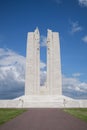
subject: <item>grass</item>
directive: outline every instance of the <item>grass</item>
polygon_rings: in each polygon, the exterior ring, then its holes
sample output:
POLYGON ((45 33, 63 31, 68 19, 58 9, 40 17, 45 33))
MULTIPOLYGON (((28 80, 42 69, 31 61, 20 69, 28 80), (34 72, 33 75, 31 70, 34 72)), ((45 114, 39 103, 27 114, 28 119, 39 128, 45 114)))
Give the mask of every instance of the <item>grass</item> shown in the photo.
POLYGON ((68 108, 70 109, 67 108, 63 110, 66 112, 67 112, 72 115, 76 117, 85 121, 87 121, 87 108, 76 108, 72 109, 74 108, 68 108))
POLYGON ((1 108, 0 111, 0 125, 14 118, 20 114, 21 114, 27 110, 25 109, 5 109, 1 108))

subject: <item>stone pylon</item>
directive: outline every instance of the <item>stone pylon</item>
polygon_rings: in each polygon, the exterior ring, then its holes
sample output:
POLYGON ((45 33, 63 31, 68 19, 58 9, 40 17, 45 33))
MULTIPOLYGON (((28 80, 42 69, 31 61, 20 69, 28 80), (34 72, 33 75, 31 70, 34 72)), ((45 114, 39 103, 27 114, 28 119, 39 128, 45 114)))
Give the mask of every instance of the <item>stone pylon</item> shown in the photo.
POLYGON ((25 83, 25 95, 32 95, 39 94, 40 84, 40 34, 38 28, 35 28, 37 29, 33 32, 29 32, 27 38, 27 52, 26 56, 27 54, 26 61, 26 68, 25 83))
POLYGON ((62 95, 62 86, 61 69, 60 52, 60 51, 59 34, 57 32, 53 32, 50 30, 48 30, 47 37, 47 75, 46 86, 42 87, 40 87, 40 34, 38 28, 33 32, 29 32, 28 34, 27 41, 27 52, 26 63, 26 67, 25 84, 25 95, 57 95, 62 95))
POLYGON ((49 90, 49 95, 61 95, 62 93, 62 85, 61 72, 61 68, 60 53, 60 47, 59 38, 59 34, 57 32, 53 32, 50 30, 48 30, 47 39, 47 86, 49 90))

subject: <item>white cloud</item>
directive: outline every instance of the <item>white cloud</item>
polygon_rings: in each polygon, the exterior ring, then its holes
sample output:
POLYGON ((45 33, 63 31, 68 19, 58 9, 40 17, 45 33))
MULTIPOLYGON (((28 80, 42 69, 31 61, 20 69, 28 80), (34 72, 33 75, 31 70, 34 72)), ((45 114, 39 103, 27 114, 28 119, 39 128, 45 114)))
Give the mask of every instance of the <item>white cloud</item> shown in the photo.
POLYGON ((6 66, 4 65, 8 66, 6 65, 12 65, 18 62, 20 62, 20 63, 24 64, 25 60, 25 57, 22 56, 16 53, 9 49, 4 49, 0 48, 0 66, 6 66))
POLYGON ((87 7, 87 0, 78 0, 79 4, 82 6, 87 7))
POLYGON ((43 86, 45 84, 46 80, 46 71, 41 71, 40 76, 40 85, 43 86))
POLYGON ((41 41, 40 42, 42 47, 45 46, 46 46, 47 39, 46 36, 41 35, 41 41))
POLYGON ((87 35, 83 37, 82 40, 86 43, 87 43, 87 35))
POLYGON ((75 73, 71 75, 74 77, 78 77, 82 75, 81 73, 75 73))
POLYGON ((46 66, 46 64, 45 63, 41 61, 40 64, 40 69, 44 69, 46 66))
POLYGON ((70 22, 71 26, 71 32, 72 34, 83 30, 83 28, 79 25, 78 21, 74 22, 70 22))
POLYGON ((22 95, 24 92, 24 86, 25 78, 24 80, 25 74, 25 57, 20 55, 9 49, 4 49, 0 48, 0 98, 14 98, 14 97, 22 95))
POLYGON ((80 98, 83 98, 84 97, 84 94, 86 94, 85 98, 87 98, 87 83, 86 82, 82 82, 78 79, 74 77, 69 77, 63 76, 63 91, 65 95, 70 96, 74 98, 79 98, 81 94, 82 96, 83 94, 83 97, 80 98))
MULTIPOLYGON (((9 49, 6 49, 0 48, 0 98, 14 98, 16 97, 24 94, 24 90, 25 78, 25 57, 9 49)), ((44 69, 46 66, 46 64, 41 61, 40 65, 41 71, 41 83, 44 84, 46 75, 44 69)))

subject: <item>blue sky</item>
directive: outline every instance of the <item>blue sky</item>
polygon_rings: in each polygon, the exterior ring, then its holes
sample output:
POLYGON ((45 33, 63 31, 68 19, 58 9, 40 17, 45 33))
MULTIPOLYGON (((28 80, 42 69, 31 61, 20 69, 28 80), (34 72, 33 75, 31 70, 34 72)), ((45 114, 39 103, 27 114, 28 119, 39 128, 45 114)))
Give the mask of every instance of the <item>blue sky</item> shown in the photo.
MULTIPOLYGON (((63 94, 71 97, 78 98, 87 98, 87 0, 71 0, 73 1, 67 0, 13 0, 15 1, 9 0, 0 0, 0 98, 13 98, 21 95, 24 94, 24 83, 25 67, 26 45, 27 33, 30 32, 34 31, 37 26, 39 28, 41 36, 41 44, 46 41, 47 29, 51 29, 53 31, 59 32, 60 36, 61 56, 62 69, 63 81, 63 94)), ((46 73, 44 69, 46 66, 46 48, 42 44, 41 49, 41 80, 44 81, 46 73)))

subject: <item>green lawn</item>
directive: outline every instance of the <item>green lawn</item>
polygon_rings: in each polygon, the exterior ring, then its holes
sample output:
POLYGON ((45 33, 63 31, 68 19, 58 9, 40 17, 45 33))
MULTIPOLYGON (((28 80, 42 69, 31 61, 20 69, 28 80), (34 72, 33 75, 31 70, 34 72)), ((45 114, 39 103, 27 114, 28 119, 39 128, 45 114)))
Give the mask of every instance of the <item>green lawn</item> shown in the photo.
POLYGON ((87 108, 73 108, 75 109, 71 108, 72 109, 68 108, 70 109, 67 108, 63 110, 66 112, 67 112, 72 115, 85 121, 87 121, 87 108))
POLYGON ((24 109, 5 109, 1 108, 0 111, 0 125, 10 120, 11 119, 12 119, 22 113, 28 110, 24 109))

